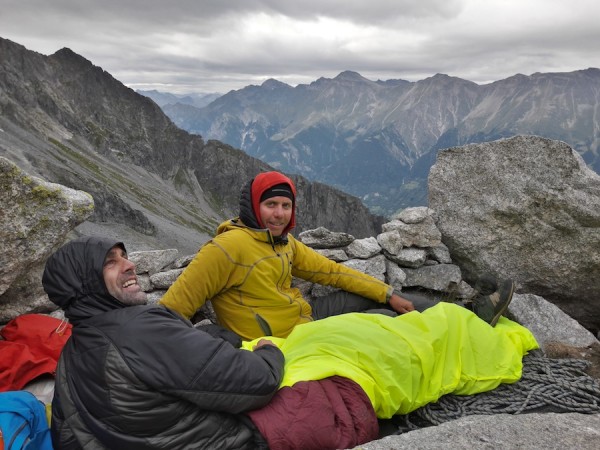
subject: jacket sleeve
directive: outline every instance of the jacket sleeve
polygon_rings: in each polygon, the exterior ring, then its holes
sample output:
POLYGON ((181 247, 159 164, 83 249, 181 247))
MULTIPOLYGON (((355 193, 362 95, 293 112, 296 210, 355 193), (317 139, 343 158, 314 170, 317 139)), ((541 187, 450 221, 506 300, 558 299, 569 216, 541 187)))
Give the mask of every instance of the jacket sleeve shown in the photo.
POLYGON ((331 260, 325 257, 294 238, 290 238, 290 242, 294 246, 293 275, 305 280, 342 289, 381 303, 387 302, 393 291, 393 287, 372 276, 331 260))
POLYGON ((283 375, 284 356, 276 346, 262 346, 254 352, 235 348, 227 342, 195 328, 168 309, 157 307, 142 315, 125 329, 120 348, 128 365, 143 382, 154 389, 196 404, 206 410, 238 413, 266 405, 277 391, 283 375))
POLYGON ((203 306, 206 301, 212 298, 218 293, 234 283, 232 279, 235 267, 231 259, 225 250, 214 241, 208 241, 200 250, 194 258, 163 296, 159 303, 176 311, 187 318, 191 318, 199 308, 203 306))

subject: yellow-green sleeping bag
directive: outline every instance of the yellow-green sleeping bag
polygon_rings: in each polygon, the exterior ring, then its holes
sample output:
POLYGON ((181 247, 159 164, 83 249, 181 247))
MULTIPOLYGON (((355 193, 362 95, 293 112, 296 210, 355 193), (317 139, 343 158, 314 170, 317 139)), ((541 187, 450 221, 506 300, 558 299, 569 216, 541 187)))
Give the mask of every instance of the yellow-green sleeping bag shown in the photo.
MULTIPOLYGON (((393 318, 385 315, 358 313, 340 315, 297 326, 287 338, 266 337, 279 346, 285 356, 285 374, 280 387, 290 386, 299 381, 317 380, 336 375, 352 379, 362 387, 370 399, 378 418, 388 418, 396 414, 406 414, 449 393, 466 395, 492 390, 502 383, 511 383, 520 379, 522 370, 522 357, 530 350, 539 347, 530 330, 502 316, 496 327, 492 327, 465 308, 449 303, 440 303, 420 313, 416 311, 393 318)), ((247 349, 252 348, 258 339, 242 345, 247 349)))

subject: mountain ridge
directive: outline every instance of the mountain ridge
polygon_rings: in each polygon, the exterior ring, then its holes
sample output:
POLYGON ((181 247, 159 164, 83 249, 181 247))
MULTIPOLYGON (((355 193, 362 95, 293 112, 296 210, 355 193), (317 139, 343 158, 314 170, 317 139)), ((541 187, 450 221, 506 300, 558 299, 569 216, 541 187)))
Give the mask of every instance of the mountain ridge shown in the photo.
MULTIPOLYGON (((0 38, 0 142, 0 153, 34 175, 72 188, 88 192, 94 197, 95 211, 91 220, 79 229, 80 233, 119 233, 119 238, 134 243, 133 249, 173 247, 192 254, 214 233, 217 223, 237 215, 240 189, 243 183, 261 171, 274 169, 267 164, 217 140, 205 140, 178 127, 169 119, 155 102, 125 86, 106 71, 66 47, 47 57, 8 40, 0 38)), ((359 236, 373 235, 384 219, 370 213, 358 199, 321 183, 312 183, 300 176, 290 174, 298 186, 298 199, 303 205, 299 212, 296 232, 323 225, 359 236)))
POLYGON ((226 142, 278 168, 297 172, 312 180, 324 182, 361 198, 374 212, 388 215, 403 207, 426 205, 426 181, 429 167, 440 149, 525 134, 562 140, 573 146, 596 172, 600 171, 600 133, 595 113, 600 107, 600 69, 590 68, 571 72, 534 73, 530 76, 519 74, 483 85, 442 73, 414 82, 399 79, 371 81, 354 71, 344 71, 333 78, 322 77, 309 84, 300 84, 294 87, 271 79, 260 85, 250 85, 236 91, 231 91, 202 108, 183 109, 177 105, 166 105, 163 109, 178 125, 192 133, 226 142))

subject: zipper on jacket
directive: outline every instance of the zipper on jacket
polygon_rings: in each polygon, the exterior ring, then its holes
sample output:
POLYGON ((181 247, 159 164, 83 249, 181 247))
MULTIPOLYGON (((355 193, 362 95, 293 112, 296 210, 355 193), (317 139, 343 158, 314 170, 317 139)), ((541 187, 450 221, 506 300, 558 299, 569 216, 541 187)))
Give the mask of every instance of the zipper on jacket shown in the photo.
POLYGON ((255 313, 255 317, 260 327, 264 334, 264 336, 272 336, 272 331, 270 326, 266 320, 261 316, 257 313, 255 313))
MULTIPOLYGON (((19 435, 25 428, 28 424, 25 422, 21 424, 21 425, 15 432, 8 444, 8 445, 5 450, 11 450, 13 445, 15 441, 19 435)), ((20 448, 24 448, 28 443, 30 439, 27 437, 23 443, 23 446, 20 448)))

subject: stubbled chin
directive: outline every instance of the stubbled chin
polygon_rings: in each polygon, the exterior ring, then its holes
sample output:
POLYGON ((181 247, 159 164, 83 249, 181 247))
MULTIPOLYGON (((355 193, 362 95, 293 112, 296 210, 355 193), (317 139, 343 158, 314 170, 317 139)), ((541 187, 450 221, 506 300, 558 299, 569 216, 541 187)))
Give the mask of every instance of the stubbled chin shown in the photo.
POLYGON ((147 294, 139 289, 137 291, 133 291, 125 292, 122 299, 121 298, 121 302, 127 305, 139 305, 147 303, 147 294))
POLYGON ((135 293, 140 291, 141 289, 142 288, 138 285, 134 285, 124 288, 122 288, 123 292, 130 293, 135 293))

